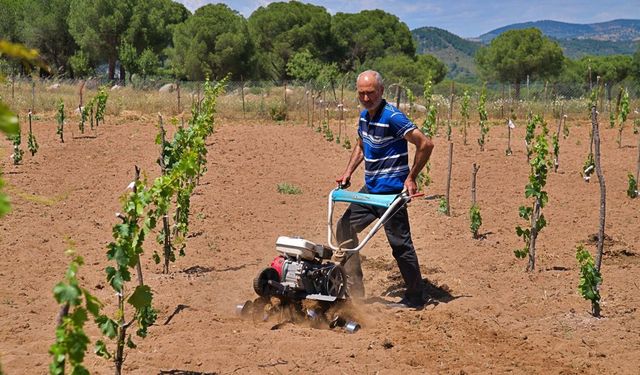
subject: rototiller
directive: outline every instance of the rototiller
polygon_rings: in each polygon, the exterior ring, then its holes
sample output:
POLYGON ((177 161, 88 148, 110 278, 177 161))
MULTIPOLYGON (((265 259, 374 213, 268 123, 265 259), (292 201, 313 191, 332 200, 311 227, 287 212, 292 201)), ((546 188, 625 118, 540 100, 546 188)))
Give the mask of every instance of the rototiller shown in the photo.
MULTIPOLYGON (((360 251, 386 222, 386 221, 413 198, 406 192, 388 195, 370 194, 347 191, 348 186, 340 185, 330 192, 328 199, 327 234, 328 245, 317 244, 299 237, 280 236, 276 241, 276 250, 278 254, 267 268, 262 269, 253 281, 253 289, 265 302, 275 297, 280 299, 284 302, 300 304, 304 300, 319 301, 319 305, 328 306, 337 301, 343 301, 349 298, 346 275, 342 266, 331 260, 334 254, 360 251), (347 248, 334 244, 333 215, 335 202, 355 203, 386 208, 385 213, 380 217, 357 247, 347 248)), ((237 307, 239 312, 246 313, 249 307, 246 303, 237 307)), ((317 313, 306 311, 306 316, 316 319, 317 313)), ((334 326, 336 319, 331 319, 334 326)))

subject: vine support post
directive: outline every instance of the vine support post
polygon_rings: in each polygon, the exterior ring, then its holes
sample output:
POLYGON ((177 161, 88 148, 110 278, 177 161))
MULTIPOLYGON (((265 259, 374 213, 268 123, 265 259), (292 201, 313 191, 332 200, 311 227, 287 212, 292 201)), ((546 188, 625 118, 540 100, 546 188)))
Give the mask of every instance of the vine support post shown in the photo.
POLYGON ((29 134, 32 134, 32 110, 31 107, 28 111, 28 115, 29 129, 29 134))
POLYGON ((635 178, 637 183, 639 181, 640 173, 640 134, 638 137, 638 148, 637 146, 638 151, 637 164, 636 169, 636 173, 635 178))
MULTIPOLYGON (((564 104, 562 104, 561 109, 560 117, 558 123, 556 134, 556 139, 559 144, 560 139, 560 135, 562 123, 564 121, 564 104)), ((558 151, 554 153, 554 172, 557 172, 559 165, 559 148, 558 151)))
MULTIPOLYGON (((595 149, 595 167, 599 182, 600 190, 600 212, 597 248, 595 263, 596 270, 600 272, 602 260, 604 240, 606 215, 606 190, 605 181, 600 162, 600 139, 596 108, 593 105, 591 112, 592 127, 595 149)), ((598 304, 593 304, 592 302, 593 316, 600 317, 600 308, 598 304)), ((600 285, 598 285, 596 290, 600 290, 600 285)))
POLYGON ((506 122, 507 123, 508 135, 508 146, 506 151, 506 155, 508 156, 512 154, 511 143, 511 137, 512 129, 510 125, 510 121, 508 118, 506 122))
MULTIPOLYGON (((342 140, 342 135, 341 133, 343 125, 344 119, 344 82, 342 82, 341 85, 341 92, 339 108, 340 114, 339 121, 338 138, 342 140)), ((346 129, 346 125, 345 123, 345 127, 346 129)))
POLYGON ((35 103, 35 80, 32 76, 31 87, 31 107, 30 111, 34 109, 35 103))
MULTIPOLYGON (((143 285, 144 284, 142 271, 140 259, 139 255, 137 255, 138 259, 137 258, 136 269, 137 277, 139 285, 143 285)), ((136 184, 137 182, 140 178, 140 174, 141 170, 138 166, 135 166, 135 180, 136 184)), ((137 188, 135 183, 133 189, 134 194, 137 194, 137 188)))
POLYGON ((304 100, 307 105, 307 126, 311 128, 311 104, 309 103, 310 99, 313 95, 310 90, 311 90, 310 86, 312 86, 308 83, 307 83, 303 86, 305 87, 304 94, 304 100))
POLYGON ((177 101, 177 113, 181 113, 181 104, 180 85, 180 80, 176 80, 177 101))
POLYGON ((535 271, 535 249, 536 241, 538 233, 537 223, 540 216, 541 206, 540 198, 536 198, 534 205, 534 210, 531 219, 531 226, 529 247, 528 256, 528 264, 526 270, 530 272, 535 271))
POLYGON ((245 97, 244 94, 244 80, 242 74, 241 77, 241 94, 242 106, 243 120, 246 116, 245 97))
POLYGON ((448 171, 447 179, 446 192, 446 216, 451 216, 450 201, 450 194, 451 180, 452 168, 453 148, 453 144, 451 141, 449 144, 449 148, 448 171))
POLYGON ((310 92, 311 106, 311 116, 310 123, 312 129, 314 126, 315 108, 315 99, 313 87, 310 92))
POLYGON ((284 81, 283 100, 285 108, 286 108, 287 104, 287 83, 288 82, 284 81))
POLYGON ((451 85, 451 90, 450 94, 449 107, 447 123, 447 140, 451 142, 451 135, 452 131, 451 126, 453 107, 454 101, 455 88, 455 84, 452 80, 451 85))
POLYGON ((476 163, 473 163, 472 169, 471 188, 471 205, 474 206, 476 205, 476 182, 477 174, 480 168, 476 163))
MULTIPOLYGON (((164 260, 163 265, 163 273, 168 275, 169 271, 169 265, 171 250, 171 237, 169 221, 168 215, 165 213, 162 218, 163 224, 164 239, 163 242, 163 256, 164 260)), ((166 174, 166 166, 164 160, 164 149, 166 142, 166 133, 164 129, 163 122, 163 117, 159 113, 158 117, 161 139, 161 150, 160 155, 159 162, 161 169, 161 174, 164 175, 166 174)))

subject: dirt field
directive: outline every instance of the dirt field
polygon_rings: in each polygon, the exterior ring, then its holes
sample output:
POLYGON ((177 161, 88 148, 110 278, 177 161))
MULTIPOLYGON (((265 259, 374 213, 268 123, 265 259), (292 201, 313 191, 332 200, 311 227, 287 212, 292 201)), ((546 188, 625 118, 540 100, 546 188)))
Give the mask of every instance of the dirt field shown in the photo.
MULTIPOLYGON (((591 240, 598 229, 599 189, 596 177, 586 184, 578 174, 588 150, 588 119, 569 119, 571 135, 561 142, 560 173, 551 173, 548 182, 549 204, 544 210, 549 226, 539 234, 537 271, 524 273, 526 262, 515 258, 512 250, 523 245, 513 228, 524 223, 518 216, 518 207, 526 202, 523 192, 529 172, 524 147, 524 123, 518 123, 513 143, 514 155, 506 157, 506 128, 492 127, 485 153, 478 152, 475 126, 465 147, 460 132, 454 129, 454 155, 450 218, 437 212, 437 200, 418 199, 410 204, 412 230, 423 273, 432 293, 432 301, 422 312, 387 308, 385 302, 396 301, 401 279, 382 232, 363 250, 367 299, 353 308, 362 329, 354 334, 300 324, 285 324, 272 329, 277 321, 265 322, 239 318, 234 312, 235 304, 254 299, 252 278, 275 257, 275 239, 280 235, 297 235, 322 244, 326 239, 326 197, 347 162, 349 152, 300 123, 280 125, 220 121, 219 128, 210 140, 208 170, 192 200, 192 222, 186 257, 178 259, 167 276, 151 261, 151 253, 158 247, 151 238, 146 242, 145 282, 152 286, 159 319, 146 339, 137 339, 138 349, 129 351, 124 367, 126 374, 276 374, 299 373, 402 374, 638 374, 640 363, 640 286, 636 278, 640 271, 639 199, 626 198, 627 172, 636 171, 637 138, 627 131, 622 150, 615 143, 616 132, 602 121, 603 165, 607 186, 607 254, 603 261, 603 319, 591 317, 589 304, 577 293, 578 273, 574 246, 591 240), (478 194, 483 220, 484 240, 472 240, 469 225, 471 164, 479 163, 478 194), (279 195, 275 185, 284 182, 292 183, 304 191, 299 195, 279 195)), ((9 142, 3 141, 0 148, 1 165, 13 205, 12 212, 0 220, 0 361, 6 374, 45 374, 50 360, 47 350, 54 340, 55 319, 59 309, 52 296, 52 287, 61 280, 70 259, 63 253, 71 245, 87 262, 80 270, 81 283, 113 309, 115 298, 105 280, 106 248, 120 203, 118 198, 132 179, 134 165, 139 165, 151 179, 158 174, 155 118, 108 118, 96 138, 71 138, 64 145, 57 141, 52 113, 33 125, 41 149, 35 157, 26 154, 23 166, 13 167, 9 142)), ((433 183, 427 194, 445 194, 448 141, 440 135, 432 159, 433 183)), ((94 374, 112 374, 112 364, 89 353, 85 362, 94 374)), ((356 189, 362 182, 361 170, 354 178, 356 189)), ((99 335, 93 326, 88 331, 94 341, 99 335)))

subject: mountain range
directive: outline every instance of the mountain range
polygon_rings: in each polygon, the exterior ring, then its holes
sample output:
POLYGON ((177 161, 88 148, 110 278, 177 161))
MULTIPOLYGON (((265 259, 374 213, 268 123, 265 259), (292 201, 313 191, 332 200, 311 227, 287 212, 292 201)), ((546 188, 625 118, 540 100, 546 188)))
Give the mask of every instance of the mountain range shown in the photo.
POLYGON ((446 64, 449 70, 448 77, 463 81, 468 79, 472 80, 477 74, 474 58, 475 52, 481 47, 505 31, 535 27, 541 30, 544 35, 558 42, 564 52, 565 56, 574 59, 587 55, 609 55, 616 54, 631 55, 637 51, 640 46, 640 20, 620 19, 606 22, 589 24, 576 24, 547 20, 514 24, 501 27, 471 39, 464 39, 445 30, 434 27, 422 27, 411 31, 417 45, 417 54, 428 53, 434 55, 446 64))

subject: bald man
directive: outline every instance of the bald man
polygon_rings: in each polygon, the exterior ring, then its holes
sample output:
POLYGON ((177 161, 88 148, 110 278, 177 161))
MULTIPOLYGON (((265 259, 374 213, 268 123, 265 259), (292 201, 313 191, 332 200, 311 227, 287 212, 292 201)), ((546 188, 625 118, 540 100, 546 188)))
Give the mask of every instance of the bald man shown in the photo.
MULTIPOLYGON (((365 165, 365 184, 359 192, 374 194, 398 194, 405 190, 412 195, 417 192, 417 176, 429 159, 434 146, 432 140, 428 138, 408 119, 406 115, 383 99, 384 87, 381 75, 375 71, 369 70, 361 73, 357 79, 357 89, 359 100, 364 109, 360 115, 358 127, 358 139, 345 170, 337 180, 343 184, 348 184, 353 173, 363 160, 365 165), (416 146, 413 162, 409 167, 408 142, 416 146)), ((404 298, 400 301, 400 305, 419 309, 427 302, 422 277, 416 252, 412 242, 408 214, 405 206, 389 219, 384 226, 388 241, 406 286, 404 298)), ((336 235, 338 243, 345 248, 355 248, 358 243, 357 234, 382 215, 386 208, 362 205, 351 203, 337 224, 336 235)), ((348 277, 349 293, 352 297, 361 298, 365 295, 360 257, 358 253, 348 252, 342 262, 348 277)))

